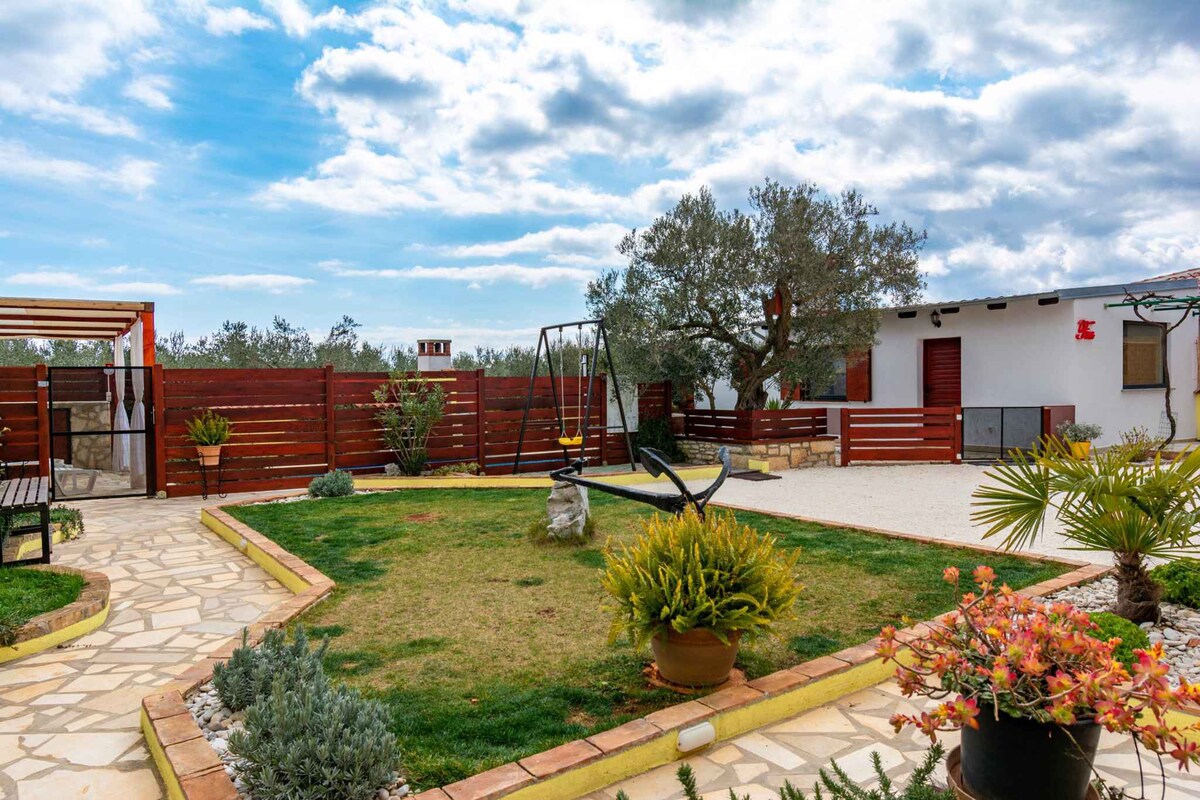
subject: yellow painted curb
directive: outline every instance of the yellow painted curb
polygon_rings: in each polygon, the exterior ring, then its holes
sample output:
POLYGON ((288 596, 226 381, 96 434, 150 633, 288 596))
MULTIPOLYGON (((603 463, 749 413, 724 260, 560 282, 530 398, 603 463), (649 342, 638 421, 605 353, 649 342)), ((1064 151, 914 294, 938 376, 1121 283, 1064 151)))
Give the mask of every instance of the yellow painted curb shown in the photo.
POLYGON ((309 582, 257 546, 249 542, 230 526, 219 520, 207 509, 201 509, 201 522, 220 537, 245 554, 294 594, 298 594, 311 586, 309 582))
MULTIPOLYGON (((551 488, 553 481, 546 475, 526 476, 493 476, 437 477, 433 476, 411 477, 364 476, 354 478, 354 488, 362 490, 389 489, 533 488, 551 488)), ((590 476, 601 482, 617 485, 634 485, 657 482, 666 482, 664 477, 655 478, 644 471, 623 473, 607 473, 590 476)), ((720 473, 720 466, 685 467, 676 472, 685 480, 713 479, 720 473)))
POLYGON ((568 798, 577 798, 622 780, 638 775, 682 757, 676 750, 677 731, 670 731, 655 739, 616 753, 599 757, 596 761, 544 779, 504 795, 505 800, 564 800, 568 798))
POLYGON ((700 753, 711 751, 716 744, 768 725, 785 720, 848 695, 879 684, 890 677, 894 668, 878 658, 830 676, 806 683, 793 689, 711 716, 707 720, 716 730, 716 741, 705 749, 684 753, 677 750, 678 730, 667 731, 655 739, 537 782, 504 795, 507 800, 561 800, 581 797, 617 782, 700 753))
POLYGON ((768 461, 762 460, 748 459, 747 464, 747 469, 757 471, 764 473, 770 473, 770 466, 768 461))
POLYGON ((140 726, 151 756, 155 764, 158 773, 163 782, 168 800, 186 800, 186 797, 162 746, 158 738, 154 733, 152 723, 144 707, 142 707, 140 715, 140 726))
POLYGON ((0 663, 4 663, 28 656, 57 646, 65 642, 96 630, 106 621, 111 604, 106 601, 102 609, 95 614, 71 625, 43 636, 23 641, 11 646, 0 648, 0 663))
MULTIPOLYGON (((20 560, 32 553, 36 551, 40 551, 42 543, 41 542, 40 535, 36 538, 18 545, 15 553, 14 560, 20 560)), ((56 526, 51 533, 51 545, 60 544, 64 541, 64 535, 60 527, 56 526)))

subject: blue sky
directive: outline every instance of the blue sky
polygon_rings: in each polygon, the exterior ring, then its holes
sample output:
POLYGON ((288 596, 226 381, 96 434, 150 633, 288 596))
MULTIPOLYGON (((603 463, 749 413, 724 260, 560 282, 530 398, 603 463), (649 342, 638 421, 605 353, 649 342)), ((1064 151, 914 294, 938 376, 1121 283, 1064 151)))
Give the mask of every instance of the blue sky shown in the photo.
POLYGON ((766 178, 862 190, 887 219, 903 219, 930 232, 922 263, 934 299, 1129 280, 1200 266, 1200 6, 1194 3, 792 2, 658 0, 544 3, 527 0, 329 3, 324 0, 6 0, 0 14, 0 294, 154 300, 162 328, 199 336, 229 317, 266 325, 275 314, 320 333, 344 313, 359 320, 370 338, 396 344, 434 333, 451 336, 462 345, 528 343, 539 325, 578 317, 587 278, 621 263, 613 249, 624 231, 647 224, 682 194, 708 184, 726 206, 744 206, 747 187, 766 178))

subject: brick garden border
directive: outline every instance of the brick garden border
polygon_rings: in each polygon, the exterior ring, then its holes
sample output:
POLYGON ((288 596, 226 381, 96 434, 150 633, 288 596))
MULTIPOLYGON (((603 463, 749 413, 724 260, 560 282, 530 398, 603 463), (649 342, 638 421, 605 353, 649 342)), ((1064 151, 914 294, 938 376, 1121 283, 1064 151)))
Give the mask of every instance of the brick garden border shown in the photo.
MULTIPOLYGON (((681 702, 609 730, 486 771, 457 782, 417 794, 414 800, 561 800, 577 797, 628 777, 679 759, 677 740, 680 730, 706 721, 713 725, 718 742, 825 704, 888 679, 894 669, 875 656, 877 638, 706 696, 681 702)), ((184 697, 211 679, 214 664, 227 659, 242 642, 237 636, 142 702, 142 730, 171 800, 237 800, 236 789, 184 702, 184 697)), ((296 593, 249 627, 249 641, 256 645, 270 628, 283 627, 331 592, 335 584, 328 577, 218 507, 201 509, 202 522, 251 558, 296 593)), ((1075 568, 1063 575, 1020 590, 1025 595, 1040 596, 1107 575, 1112 568, 1073 560, 1034 556, 1032 560, 1051 561, 1075 568)), ((887 536, 996 554, 1003 552, 997 548, 867 528, 855 528, 887 536)), ((230 507, 296 496, 293 492, 225 504, 230 507)), ((897 633, 902 642, 918 636, 927 623, 920 623, 897 633)), ((806 518, 732 506, 723 507, 812 522, 806 518)), ((825 521, 832 527, 853 527, 825 521)))
POLYGON ((35 616, 17 630, 14 644, 0 648, 0 664, 41 652, 88 633, 100 627, 107 618, 109 610, 110 581, 106 575, 98 572, 57 565, 39 564, 18 568, 80 575, 85 579, 85 584, 76 600, 60 608, 35 616))

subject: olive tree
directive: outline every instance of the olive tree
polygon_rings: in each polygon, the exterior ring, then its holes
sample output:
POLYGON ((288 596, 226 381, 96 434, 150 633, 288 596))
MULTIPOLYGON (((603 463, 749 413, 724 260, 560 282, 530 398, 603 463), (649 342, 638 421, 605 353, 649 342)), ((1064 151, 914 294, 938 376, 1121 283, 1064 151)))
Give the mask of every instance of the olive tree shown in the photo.
POLYGON ((923 286, 917 258, 926 236, 902 222, 875 223, 876 210, 855 190, 831 197, 807 182, 791 188, 769 180, 749 191, 749 213, 720 210, 708 188, 683 196, 674 207, 644 230, 628 233, 617 249, 629 262, 623 271, 607 274, 589 286, 588 301, 593 314, 605 317, 644 379, 681 379, 679 375, 649 373, 669 363, 695 366, 691 378, 723 377, 737 390, 737 408, 761 408, 766 402, 765 382, 776 377, 789 384, 821 385, 833 379, 839 359, 873 345, 881 304, 915 302, 923 286))

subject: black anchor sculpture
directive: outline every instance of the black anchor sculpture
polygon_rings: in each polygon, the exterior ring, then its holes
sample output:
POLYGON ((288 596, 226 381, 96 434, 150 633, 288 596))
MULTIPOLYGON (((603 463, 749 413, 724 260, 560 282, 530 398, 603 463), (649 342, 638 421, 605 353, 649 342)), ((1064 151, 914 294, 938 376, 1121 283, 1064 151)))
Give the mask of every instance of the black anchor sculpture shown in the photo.
POLYGON ((711 485, 701 492, 694 494, 688 490, 683 481, 669 465, 667 457, 660 451, 653 448, 639 448, 639 462, 653 478, 664 474, 680 492, 674 495, 641 490, 626 486, 583 478, 580 474, 587 461, 581 457, 568 466, 550 472, 551 478, 643 503, 678 516, 682 514, 690 504, 702 519, 705 513, 705 506, 727 478, 731 469, 731 461, 726 447, 721 447, 716 454, 723 468, 711 485))

